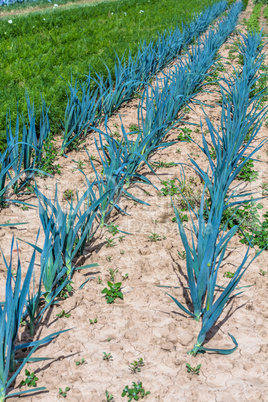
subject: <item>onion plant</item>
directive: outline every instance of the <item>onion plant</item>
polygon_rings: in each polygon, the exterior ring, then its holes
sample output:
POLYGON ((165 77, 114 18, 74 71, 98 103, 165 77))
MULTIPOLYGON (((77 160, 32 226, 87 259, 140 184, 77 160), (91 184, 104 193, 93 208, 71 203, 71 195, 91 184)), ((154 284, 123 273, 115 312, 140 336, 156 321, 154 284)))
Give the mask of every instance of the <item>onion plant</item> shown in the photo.
POLYGON ((59 294, 64 286, 65 286, 71 281, 67 276, 67 267, 64 266, 62 254, 63 249, 63 245, 55 227, 52 228, 53 224, 53 217, 51 217, 46 228, 44 244, 42 249, 31 243, 27 243, 30 245, 41 254, 40 257, 40 269, 38 289, 36 293, 35 277, 35 273, 33 273, 32 282, 32 291, 29 290, 27 302, 27 310, 24 317, 28 316, 29 322, 30 332, 33 333, 36 320, 41 319, 45 311, 51 303, 59 294), (45 303, 45 307, 40 310, 40 303, 44 299, 45 303), (40 291, 43 284, 44 291, 40 291))
POLYGON ((107 78, 105 82, 103 82, 103 77, 99 77, 101 95, 102 101, 101 103, 102 107, 102 114, 109 116, 116 110, 124 103, 129 101, 133 96, 134 92, 140 87, 141 81, 139 76, 139 72, 137 72, 135 62, 134 65, 125 61, 124 56, 120 59, 116 54, 116 59, 114 75, 114 79, 112 78, 111 71, 107 67, 107 78))
MULTIPOLYGON (((73 270, 73 260, 78 254, 83 252, 85 240, 90 240, 93 236, 97 228, 93 229, 93 222, 97 213, 99 205, 105 197, 105 195, 99 199, 97 199, 90 205, 85 203, 88 201, 89 195, 93 192, 92 186, 84 192, 83 196, 79 200, 78 192, 76 193, 77 203, 75 207, 72 198, 67 209, 63 210, 59 204, 58 197, 57 186, 56 188, 54 202, 46 197, 35 186, 35 191, 39 201, 39 215, 45 234, 48 229, 53 239, 53 246, 58 248, 54 250, 55 258, 59 258, 57 254, 62 254, 64 265, 67 269, 65 274, 69 275, 73 270), (83 205, 88 205, 83 211, 83 205)), ((80 267, 76 269, 83 269, 80 267)))
MULTIPOLYGON (((189 206, 197 219, 197 225, 192 218, 192 230, 191 241, 187 238, 186 233, 178 212, 175 207, 175 211, 180 233, 186 253, 187 272, 193 311, 188 310, 177 300, 171 296, 178 306, 185 312, 197 320, 202 319, 202 327, 195 345, 189 354, 194 354, 207 350, 212 350, 224 354, 231 353, 236 349, 237 345, 235 338, 231 336, 235 344, 234 348, 228 350, 216 349, 207 349, 202 346, 205 340, 206 335, 222 312, 225 306, 251 262, 257 257, 259 252, 248 264, 249 248, 227 287, 223 288, 217 287, 217 275, 225 254, 227 246, 239 228, 237 224, 227 231, 228 221, 222 228, 222 217, 224 210, 232 206, 238 206, 242 203, 252 201, 244 198, 252 194, 237 194, 229 188, 245 164, 263 145, 267 140, 261 141, 256 147, 252 147, 252 142, 256 137, 259 131, 265 115, 265 109, 259 110, 260 102, 263 96, 263 91, 251 97, 253 85, 259 80, 258 71, 263 56, 259 54, 259 46, 255 46, 255 62, 249 55, 248 44, 252 44, 253 35, 250 40, 244 40, 245 47, 241 46, 245 63, 242 73, 238 73, 235 69, 233 77, 224 79, 225 86, 221 88, 222 100, 221 127, 216 129, 206 115, 206 119, 211 141, 216 153, 216 161, 211 158, 208 142, 203 133, 203 146, 198 146, 209 160, 209 170, 205 172, 194 160, 190 159, 195 169, 205 182, 200 209, 197 213, 189 206), (208 188, 210 199, 210 208, 205 202, 205 193, 208 188), (221 295, 217 298, 216 291, 220 291, 221 295)), ((260 36, 256 35, 255 40, 260 45, 260 36)))
MULTIPOLYGON (((147 148, 146 147, 147 137, 145 141, 142 131, 127 133, 123 125, 121 127, 122 133, 122 137, 121 141, 112 138, 108 129, 106 118, 105 132, 95 128, 95 131, 99 132, 99 144, 95 138, 95 145, 98 150, 103 170, 101 176, 97 171, 92 161, 90 161, 95 172, 96 178, 93 184, 97 186, 100 197, 106 192, 106 196, 99 205, 99 218, 102 227, 107 219, 114 207, 123 213, 118 204, 121 196, 124 195, 144 204, 146 203, 133 197, 127 190, 131 182, 139 181, 150 185, 152 183, 146 177, 138 172, 140 165, 144 163, 154 172, 146 158, 149 154, 144 155, 144 150, 154 152, 159 146, 147 148), (104 138, 107 142, 104 144, 104 138), (135 140, 132 136, 136 136, 135 140)), ((162 144, 162 148, 169 145, 173 144, 173 142, 165 144, 167 145, 162 144)), ((92 185, 86 177, 88 186, 92 185)), ((92 202, 97 197, 93 194, 92 202)))
POLYGON ((8 200, 4 198, 4 196, 7 191, 13 184, 17 182, 17 181, 23 173, 23 171, 19 173, 19 174, 12 178, 9 172, 9 170, 12 166, 12 162, 9 162, 9 157, 8 159, 9 152, 8 148, 2 153, 0 153, 0 207, 3 207, 8 200), (8 183, 7 181, 8 178, 8 183))
POLYGON ((14 371, 16 366, 15 355, 15 342, 17 338, 18 332, 25 303, 31 279, 34 266, 35 256, 35 251, 33 252, 23 285, 21 287, 21 265, 19 257, 18 258, 16 278, 12 274, 12 258, 14 243, 14 238, 13 238, 11 246, 10 262, 8 263, 3 255, 4 262, 6 266, 7 270, 6 291, 6 298, 4 306, 4 310, 5 311, 1 310, 2 320, 2 331, 7 330, 12 334, 11 338, 12 342, 10 346, 10 356, 9 354, 10 366, 9 364, 10 371, 14 371), (11 288, 14 282, 14 290, 11 288), (8 324, 6 321, 6 317, 8 317, 8 324))
POLYGON ((98 192, 98 197, 94 192, 90 191, 88 194, 90 198, 90 202, 96 203, 98 199, 101 200, 98 204, 98 215, 101 228, 105 223, 107 218, 111 213, 114 207, 120 210, 118 202, 122 194, 125 178, 124 169, 124 165, 120 166, 119 169, 115 169, 116 159, 112 160, 110 166, 106 157, 106 160, 102 160, 103 164, 103 170, 102 175, 98 173, 94 164, 90 158, 90 161, 92 166, 95 174, 95 179, 92 184, 86 176, 85 176, 89 190, 94 184, 97 188, 98 192))
POLYGON ((0 334, 2 345, 0 349, 0 401, 4 401, 6 398, 30 392, 44 390, 44 387, 38 388, 32 391, 20 391, 7 395, 8 390, 19 373, 28 361, 32 361, 31 356, 38 347, 49 342, 61 333, 66 331, 60 331, 50 335, 38 341, 34 341, 27 344, 17 344, 17 340, 18 332, 25 307, 27 294, 29 290, 31 278, 33 272, 35 259, 35 249, 33 252, 23 283, 21 276, 21 264, 17 247, 17 255, 18 255, 16 275, 12 274, 12 263, 14 244, 14 237, 11 244, 10 262, 8 263, 3 254, 5 265, 7 269, 7 275, 5 291, 5 301, 0 304, 0 334), (21 360, 16 358, 16 351, 22 349, 31 348, 25 358, 21 360), (17 363, 22 362, 16 370, 17 363), (9 375, 14 371, 14 374, 9 375))
POLYGON ((68 101, 65 112, 63 139, 61 149, 61 153, 63 153, 65 148, 68 148, 72 142, 80 136, 82 132, 86 133, 89 126, 97 122, 100 99, 96 100, 99 92, 99 86, 96 90, 91 89, 92 78, 89 73, 86 83, 82 86, 76 79, 74 87, 71 82, 69 86, 70 95, 68 97, 68 101))
POLYGON ((37 170, 37 163, 39 167, 41 167, 42 151, 43 145, 48 136, 50 131, 50 127, 47 108, 44 100, 42 98, 42 108, 39 126, 37 129, 34 105, 31 105, 28 95, 26 95, 27 106, 28 110, 28 122, 26 123, 22 116, 21 119, 17 111, 17 116, 15 130, 13 131, 11 123, 11 118, 7 118, 6 136, 7 142, 7 150, 2 154, 0 154, 0 163, 1 167, 0 180, 0 203, 3 204, 3 197, 8 188, 13 187, 15 192, 18 193, 29 181, 37 170), (23 176, 24 178, 19 185, 19 181, 23 176), (5 184, 7 179, 9 180, 8 185, 5 184), (20 129, 22 124, 22 134, 20 129), (13 174, 10 173, 12 169, 13 174))

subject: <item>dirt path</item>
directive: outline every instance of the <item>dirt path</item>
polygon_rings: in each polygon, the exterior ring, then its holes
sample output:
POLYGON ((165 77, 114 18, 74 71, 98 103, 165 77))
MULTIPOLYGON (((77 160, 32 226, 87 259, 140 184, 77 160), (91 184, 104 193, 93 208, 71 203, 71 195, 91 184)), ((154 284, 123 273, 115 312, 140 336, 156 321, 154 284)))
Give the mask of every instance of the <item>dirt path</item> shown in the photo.
MULTIPOLYGON (((36 12, 36 13, 41 12, 45 12, 45 11, 53 9, 54 5, 54 4, 58 4, 56 0, 48 4, 47 6, 39 7, 38 6, 34 7, 35 6, 24 8, 18 9, 14 9, 14 11, 10 11, 8 12, 4 10, 4 7, 0 7, 0 18, 3 17, 10 17, 16 15, 24 15, 36 12)), ((82 1, 71 2, 64 4, 60 4, 59 3, 58 8, 67 9, 74 8, 83 5, 90 7, 90 6, 94 6, 100 3, 116 1, 114 0, 80 0, 82 1)))
MULTIPOLYGON (((83 289, 78 288, 85 280, 84 271, 74 275, 74 294, 54 308, 38 330, 38 337, 63 329, 74 328, 34 355, 53 357, 53 361, 29 364, 27 368, 39 376, 38 386, 47 386, 49 392, 26 398, 30 401, 53 402, 62 400, 58 393, 58 388, 71 387, 65 401, 104 402, 106 389, 114 395, 114 402, 127 401, 121 395, 123 388, 133 382, 142 381, 145 390, 152 393, 143 400, 147 402, 214 402, 268 401, 267 377, 268 365, 268 348, 267 344, 268 328, 268 305, 267 294, 268 276, 259 276, 259 269, 267 269, 267 251, 251 266, 240 285, 253 285, 230 305, 211 332, 208 347, 232 347, 228 332, 235 336, 239 344, 238 350, 230 356, 221 356, 209 353, 193 358, 185 353, 192 348, 199 330, 199 324, 183 315, 172 301, 158 285, 176 287, 167 290, 175 297, 183 301, 182 285, 187 286, 185 275, 186 261, 177 254, 183 250, 176 223, 171 222, 174 214, 169 197, 160 196, 158 191, 148 186, 137 186, 130 191, 137 197, 149 203, 150 207, 125 200, 119 205, 131 215, 114 215, 113 221, 122 230, 132 233, 120 241, 117 235, 115 247, 106 248, 106 239, 112 236, 105 230, 99 232, 94 242, 87 247, 81 262, 87 264, 96 262, 101 266, 89 272, 95 279, 87 283, 83 289), (108 269, 118 270, 115 281, 123 281, 124 300, 117 300, 111 305, 107 305, 101 293, 109 278, 108 269), (132 374, 127 365, 141 357, 146 362, 140 373, 132 374), (199 376, 186 373, 186 363, 196 366, 201 363, 201 371, 199 376), (57 318, 56 314, 63 310, 72 315, 68 318, 57 318), (152 243, 149 238, 154 232, 162 239, 152 243), (103 361, 103 352, 112 354, 112 361, 103 361), (86 363, 77 366, 75 362, 84 358, 86 363), (127 273, 130 278, 123 280, 121 276, 127 273), (98 323, 90 324, 89 319, 96 319, 98 323), (103 282, 99 285, 98 276, 103 282)), ((85 189, 83 175, 74 169, 76 165, 72 160, 85 162, 85 174, 90 178, 93 174, 85 151, 68 153, 68 158, 59 159, 63 173, 55 178, 37 179, 41 191, 47 195, 53 196, 57 179, 61 200, 64 190, 78 188, 81 195, 85 189)), ((8 257, 12 234, 27 241, 33 242, 40 224, 37 209, 24 210, 17 206, 12 205, 1 212, 1 221, 27 221, 28 225, 0 230, 0 245, 8 257)), ((208 163, 193 144, 179 142, 154 156, 155 161, 187 163, 189 155, 205 168, 208 163)), ((126 128, 137 123, 137 107, 139 100, 134 99, 109 120, 109 126, 113 132, 120 131, 120 115, 126 128)), ((226 258, 220 274, 221 285, 228 281, 223 276, 225 271, 232 271, 242 259, 245 249, 237 237, 232 243, 233 253, 226 258)), ((255 165, 260 177, 249 188, 261 192, 261 183, 268 183, 267 161, 267 145, 259 154, 260 163, 255 165)), ((157 176, 153 176, 144 168, 144 172, 161 191, 162 186, 158 178, 164 180, 180 177, 179 166, 157 169, 157 176)), ((214 105, 220 95, 212 93, 197 97, 215 107, 205 109, 214 124, 219 123, 220 107, 214 105)), ((200 198, 201 183, 190 169, 186 169, 187 182, 196 199, 200 198)), ((196 106, 195 110, 187 113, 186 118, 188 122, 199 124, 204 117, 201 107, 196 106)), ((27 244, 19 242, 23 264, 29 263, 31 250, 27 244)), ((90 154, 97 156, 92 133, 86 138, 86 146, 90 154)), ((220 56, 228 58, 229 48, 236 36, 232 36, 220 50, 220 56)), ((191 126, 193 140, 201 141, 200 131, 198 127, 191 126)), ((177 140, 178 129, 171 129, 169 140, 177 140)), ((268 135, 267 125, 260 132, 259 139, 268 135)), ((240 18, 247 18, 252 9, 252 3, 240 18)), ((23 341, 29 340, 26 329, 20 336, 23 341)), ((37 205, 36 198, 30 197, 27 201, 37 205)), ((268 201, 263 199, 264 210, 268 211, 268 201)), ((16 382, 17 386, 24 376, 20 375, 16 382)), ((39 244, 45 239, 41 236, 39 244)))

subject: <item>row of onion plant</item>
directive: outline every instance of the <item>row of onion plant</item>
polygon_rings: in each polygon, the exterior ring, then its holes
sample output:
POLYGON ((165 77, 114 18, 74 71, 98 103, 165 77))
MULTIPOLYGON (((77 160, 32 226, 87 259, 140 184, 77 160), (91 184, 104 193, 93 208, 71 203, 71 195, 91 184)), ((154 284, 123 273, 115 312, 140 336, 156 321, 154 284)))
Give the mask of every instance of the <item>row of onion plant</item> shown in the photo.
POLYGON ((170 30, 160 35, 156 42, 141 43, 135 56, 129 53, 128 57, 124 57, 120 58, 116 56, 114 72, 114 80, 111 71, 107 68, 107 78, 105 79, 103 75, 89 73, 85 83, 81 84, 76 79, 74 87, 72 83, 69 86, 69 93, 63 126, 63 140, 61 150, 62 154, 66 148, 84 132, 87 132, 90 126, 96 125, 102 117, 109 116, 115 111, 124 103, 129 101, 135 94, 139 90, 148 83, 152 76, 162 69, 180 54, 182 50, 208 28, 212 21, 225 11, 227 7, 227 2, 223 0, 211 6, 196 16, 188 26, 177 27, 172 31, 170 30))
POLYGON ((230 242, 239 229, 239 224, 228 230, 228 222, 222 225, 222 218, 224 211, 231 207, 238 207, 243 203, 252 201, 252 193, 242 194, 232 188, 232 184, 247 162, 251 158, 261 149, 266 140, 261 141, 257 146, 253 146, 266 114, 266 108, 261 108, 260 105, 264 95, 263 91, 253 93, 254 87, 260 78, 259 69, 264 58, 262 40, 262 35, 249 32, 247 36, 242 36, 239 51, 244 63, 242 71, 233 70, 233 75, 224 77, 220 89, 222 97, 220 127, 215 127, 206 115, 206 121, 211 143, 216 153, 216 161, 211 158, 211 146, 203 133, 202 135, 203 145, 198 148, 205 154, 209 162, 209 171, 204 171, 194 160, 190 159, 193 167, 204 182, 204 186, 200 208, 197 212, 189 206, 192 217, 191 240, 188 239, 178 211, 175 209, 180 234, 186 254, 186 261, 190 300, 192 309, 188 309, 176 299, 171 296, 177 305, 186 313, 198 321, 202 318, 202 326, 195 345, 189 353, 194 355, 208 350, 224 354, 232 353, 237 347, 237 343, 234 337, 229 334, 235 345, 232 349, 208 349, 203 346, 207 334, 219 317, 230 300, 242 277, 259 252, 249 262, 249 247, 229 284, 224 288, 217 285, 218 273, 230 242), (209 193, 209 202, 207 203, 205 197, 207 189, 209 193))
MULTIPOLYGON (((191 51, 187 53, 170 72, 165 74, 164 78, 157 78, 154 87, 148 86, 144 91, 138 108, 139 128, 137 132, 127 133, 122 123, 122 137, 120 141, 110 137, 106 119, 106 132, 94 128, 99 134, 99 141, 95 140, 96 147, 98 151, 103 169, 102 175, 98 174, 93 162, 89 159, 96 176, 95 182, 100 196, 106 192, 107 196, 99 206, 102 226, 114 207, 121 212, 118 202, 122 195, 133 198, 128 189, 131 182, 137 180, 149 183, 148 179, 138 173, 138 168, 144 163, 153 171, 149 161, 150 155, 173 144, 175 142, 166 142, 165 138, 174 121, 178 123, 183 117, 181 110, 185 105, 189 105, 202 90, 202 84, 207 76, 207 72, 217 60, 216 53, 219 48, 235 28, 239 14, 242 9, 242 3, 238 2, 233 5, 229 13, 199 42, 191 47, 191 51)), ((89 188, 92 184, 87 180, 89 188)))

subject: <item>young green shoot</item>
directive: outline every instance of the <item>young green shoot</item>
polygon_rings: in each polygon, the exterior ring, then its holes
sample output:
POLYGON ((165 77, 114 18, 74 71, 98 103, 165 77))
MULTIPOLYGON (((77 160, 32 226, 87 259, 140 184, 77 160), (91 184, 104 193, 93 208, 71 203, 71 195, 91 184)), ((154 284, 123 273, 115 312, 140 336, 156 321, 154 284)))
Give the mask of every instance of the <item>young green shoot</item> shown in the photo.
POLYGON ((37 386, 37 382, 39 379, 35 374, 34 372, 30 373, 31 372, 26 369, 25 370, 26 379, 22 381, 21 380, 20 386, 28 385, 26 386, 30 387, 35 387, 37 386))
POLYGON ((103 360, 108 361, 109 361, 113 359, 113 355, 112 357, 111 353, 108 353, 108 354, 105 352, 103 352, 103 360))
POLYGON ((115 299, 119 298, 123 300, 123 293, 120 291, 121 287, 121 282, 117 283, 114 284, 114 283, 108 281, 108 284, 109 288, 104 288, 101 293, 106 295, 105 297, 107 301, 107 304, 112 304, 115 300, 115 299))
POLYGON ((106 248, 112 247, 116 246, 117 243, 113 240, 115 239, 109 238, 111 239, 107 238, 106 237, 107 245, 106 243, 106 248))
POLYGON ((67 397, 67 393, 70 389, 71 388, 67 386, 64 391, 60 388, 59 389, 59 395, 64 397, 65 399, 67 397))
POLYGON ((89 320, 90 324, 92 325, 97 323, 97 318, 93 319, 94 320, 90 319, 89 320))
POLYGON ((145 363, 142 358, 141 358, 136 361, 134 359, 134 362, 130 363, 129 366, 128 366, 132 373, 136 373, 141 371, 141 366, 142 368, 145 364, 145 363))
POLYGON ((230 279, 234 277, 235 273, 229 272, 231 271, 226 271, 223 275, 224 279, 225 277, 230 279))
POLYGON ((123 391, 121 396, 123 397, 127 396, 129 398, 127 402, 131 402, 134 398, 135 402, 141 398, 142 399, 146 396, 150 394, 150 391, 145 392, 145 390, 142 385, 142 382, 137 382, 139 383, 132 382, 132 387, 126 386, 123 391))
POLYGON ((201 364, 197 365, 196 367, 192 367, 188 362, 186 365, 187 372, 190 373, 198 375, 200 374, 201 364))
POLYGON ((108 269, 108 272, 110 276, 110 280, 113 282, 114 282, 116 275, 118 272, 118 268, 117 270, 113 269, 109 268, 111 269, 108 269))
POLYGON ((87 363, 85 359, 83 357, 80 361, 76 361, 76 366, 82 365, 87 363))
POLYGON ((66 311, 63 310, 58 314, 55 315, 59 318, 64 318, 62 317, 68 318, 72 315, 69 313, 68 314, 64 312, 66 311))

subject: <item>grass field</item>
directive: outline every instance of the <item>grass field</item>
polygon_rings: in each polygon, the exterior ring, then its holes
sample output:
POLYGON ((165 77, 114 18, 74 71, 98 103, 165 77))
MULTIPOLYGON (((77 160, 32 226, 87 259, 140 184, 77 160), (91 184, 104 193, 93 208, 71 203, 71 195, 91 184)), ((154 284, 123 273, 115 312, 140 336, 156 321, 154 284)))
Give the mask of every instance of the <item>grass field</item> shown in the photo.
POLYGON ((0 44, 1 59, 0 64, 0 147, 4 147, 5 137, 6 112, 9 111, 14 122, 18 103, 19 111, 26 115, 25 90, 29 93, 31 100, 35 101, 36 109, 39 104, 41 92, 50 108, 50 119, 52 132, 60 132, 60 122, 63 116, 66 103, 66 90, 72 74, 74 78, 78 76, 82 79, 89 70, 89 65, 98 72, 105 72, 105 64, 112 69, 114 64, 115 52, 120 56, 130 49, 135 52, 141 40, 150 41, 156 39, 158 33, 178 25, 183 21, 187 23, 193 14, 200 11, 214 1, 206 0, 201 2, 197 0, 183 0, 179 2, 175 0, 143 0, 137 1, 129 0, 103 3, 95 6, 84 4, 66 9, 52 8, 32 13, 2 18, 0 26, 0 35, 3 39, 0 44))

